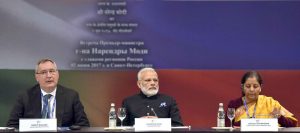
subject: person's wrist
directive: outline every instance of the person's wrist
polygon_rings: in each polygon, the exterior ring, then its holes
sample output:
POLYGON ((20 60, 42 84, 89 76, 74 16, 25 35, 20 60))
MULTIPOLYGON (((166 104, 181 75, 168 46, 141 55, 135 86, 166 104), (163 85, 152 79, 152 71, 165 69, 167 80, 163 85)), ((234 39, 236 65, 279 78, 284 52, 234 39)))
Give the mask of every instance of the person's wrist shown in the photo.
POLYGON ((276 118, 280 118, 281 116, 281 114, 275 114, 274 117, 276 118))

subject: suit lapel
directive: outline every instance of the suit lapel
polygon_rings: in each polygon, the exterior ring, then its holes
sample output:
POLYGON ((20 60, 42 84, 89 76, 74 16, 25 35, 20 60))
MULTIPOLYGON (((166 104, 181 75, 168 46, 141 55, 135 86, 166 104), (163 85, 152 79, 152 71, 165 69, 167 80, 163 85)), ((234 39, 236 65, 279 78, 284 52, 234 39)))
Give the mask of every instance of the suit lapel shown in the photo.
POLYGON ((32 95, 33 97, 29 98, 31 99, 30 102, 31 104, 32 102, 31 107, 31 108, 33 112, 34 117, 37 118, 41 118, 41 108, 42 110, 41 103, 41 91, 39 85, 38 85, 33 88, 34 90, 32 91, 32 95))
POLYGON ((64 100, 65 102, 64 97, 65 99, 64 94, 64 92, 62 87, 58 85, 57 87, 56 96, 56 114, 57 122, 57 126, 61 126, 62 122, 62 120, 64 109, 64 100))

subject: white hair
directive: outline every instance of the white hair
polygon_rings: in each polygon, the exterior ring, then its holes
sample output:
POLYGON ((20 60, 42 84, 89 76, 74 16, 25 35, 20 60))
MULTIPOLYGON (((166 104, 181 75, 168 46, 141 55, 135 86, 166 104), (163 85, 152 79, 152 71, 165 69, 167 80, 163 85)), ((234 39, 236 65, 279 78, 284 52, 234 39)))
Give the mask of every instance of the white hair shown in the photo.
POLYGON ((152 71, 156 73, 157 73, 155 70, 155 69, 147 67, 145 68, 143 68, 138 72, 137 77, 138 80, 141 80, 141 76, 143 72, 148 71, 152 71))

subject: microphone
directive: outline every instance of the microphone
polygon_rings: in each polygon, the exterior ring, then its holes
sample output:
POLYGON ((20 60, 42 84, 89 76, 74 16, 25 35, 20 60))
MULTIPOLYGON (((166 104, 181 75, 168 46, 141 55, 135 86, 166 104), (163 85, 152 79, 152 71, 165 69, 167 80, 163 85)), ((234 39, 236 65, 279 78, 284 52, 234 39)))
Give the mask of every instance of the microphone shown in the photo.
POLYGON ((157 118, 157 115, 153 108, 151 108, 151 110, 154 114, 157 118))

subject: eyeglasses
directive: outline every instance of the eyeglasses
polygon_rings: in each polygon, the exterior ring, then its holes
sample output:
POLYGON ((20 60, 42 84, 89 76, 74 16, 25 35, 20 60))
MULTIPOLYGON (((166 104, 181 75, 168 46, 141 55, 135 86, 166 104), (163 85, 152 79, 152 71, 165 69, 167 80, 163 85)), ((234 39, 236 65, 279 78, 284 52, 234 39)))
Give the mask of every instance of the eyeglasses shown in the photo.
POLYGON ((255 89, 260 87, 260 85, 258 84, 245 84, 245 88, 244 86, 245 89, 250 89, 252 87, 255 89))
POLYGON ((152 81, 156 83, 157 81, 158 83, 158 79, 154 78, 155 79, 149 79, 141 80, 147 83, 150 83, 152 81))
POLYGON ((45 76, 49 73, 51 75, 52 75, 56 74, 57 70, 55 69, 51 69, 49 70, 45 70, 38 72, 35 73, 38 74, 45 76))

